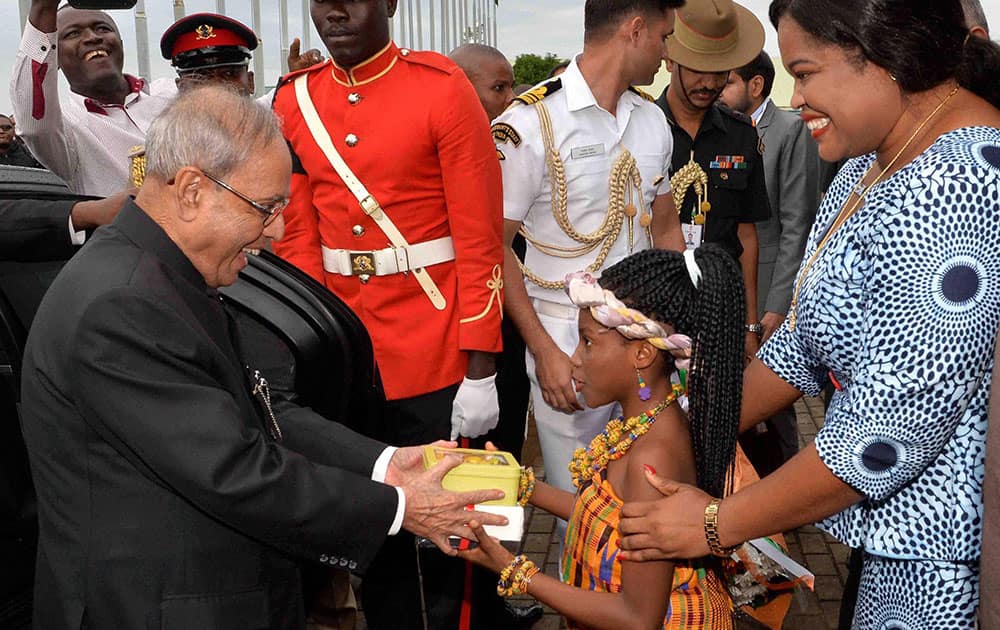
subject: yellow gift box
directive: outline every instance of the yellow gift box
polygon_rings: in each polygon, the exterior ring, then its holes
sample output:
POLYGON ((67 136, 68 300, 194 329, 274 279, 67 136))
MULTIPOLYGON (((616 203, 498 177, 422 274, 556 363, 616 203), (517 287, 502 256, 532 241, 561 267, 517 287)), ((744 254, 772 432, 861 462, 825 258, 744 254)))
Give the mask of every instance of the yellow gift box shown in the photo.
POLYGON ((443 479, 442 485, 445 489, 458 492, 474 491, 484 489, 501 489, 505 494, 504 499, 487 502, 483 505, 516 505, 518 485, 520 474, 520 466, 511 453, 502 451, 491 451, 475 449, 445 448, 434 446, 426 446, 423 456, 425 468, 431 468, 447 455, 462 457, 462 463, 448 472, 443 479))

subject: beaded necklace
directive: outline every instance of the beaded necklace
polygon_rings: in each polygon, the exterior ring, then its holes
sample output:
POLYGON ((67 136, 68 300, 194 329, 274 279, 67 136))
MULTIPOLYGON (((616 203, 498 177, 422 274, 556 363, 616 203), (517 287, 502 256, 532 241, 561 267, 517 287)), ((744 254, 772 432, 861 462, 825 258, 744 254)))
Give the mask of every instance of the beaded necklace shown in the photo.
POLYGON ((678 396, 684 393, 683 386, 674 383, 670 395, 651 409, 639 415, 626 419, 621 415, 608 423, 603 432, 594 437, 587 449, 579 448, 575 450, 569 469, 573 479, 574 486, 578 488, 594 474, 605 468, 609 462, 619 459, 627 453, 634 441, 649 431, 659 413, 676 400, 678 396))

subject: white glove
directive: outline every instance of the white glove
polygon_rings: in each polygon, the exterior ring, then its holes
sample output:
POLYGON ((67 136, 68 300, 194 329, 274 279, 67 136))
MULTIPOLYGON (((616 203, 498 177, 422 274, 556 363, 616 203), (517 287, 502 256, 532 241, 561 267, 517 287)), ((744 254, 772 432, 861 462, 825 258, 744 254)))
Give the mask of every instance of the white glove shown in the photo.
POLYGON ((479 437, 496 427, 499 419, 499 412, 497 391, 495 382, 496 374, 478 380, 464 379, 459 388, 453 402, 451 422, 452 426, 450 439, 455 440, 460 436, 471 438, 479 437))

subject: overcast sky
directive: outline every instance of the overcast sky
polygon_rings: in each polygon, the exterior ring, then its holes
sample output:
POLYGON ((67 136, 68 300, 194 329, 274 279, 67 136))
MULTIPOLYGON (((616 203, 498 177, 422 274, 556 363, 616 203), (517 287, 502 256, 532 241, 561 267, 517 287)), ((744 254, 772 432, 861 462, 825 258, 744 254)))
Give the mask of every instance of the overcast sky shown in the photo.
MULTIPOLYGON (((583 0, 501 0, 497 10, 499 48, 512 60, 519 54, 551 52, 568 58, 582 47, 583 0)), ((160 58, 158 44, 160 34, 173 22, 173 2, 169 0, 146 0, 152 78, 173 76, 172 68, 160 58)), ((265 61, 265 83, 270 86, 280 73, 280 31, 278 11, 279 0, 262 0, 262 24, 260 29, 265 61)), ((15 0, 1 0, 8 8, 8 19, 0 21, 0 68, 8 69, 0 77, 8 80, 20 36, 15 0)), ((126 72, 137 73, 135 23, 131 12, 112 12, 121 29, 126 50, 126 72)), ((764 22, 767 33, 766 50, 777 56, 776 36, 765 17, 770 0, 741 0, 764 22)), ((302 0, 288 0, 290 38, 303 33, 302 0)), ((252 25, 251 4, 249 0, 227 0, 227 14, 248 24, 252 25)), ((1000 30, 1000 0, 982 0, 989 20, 996 30, 1000 30)), ((187 13, 215 10, 216 0, 184 0, 187 13)), ((0 87, 0 112, 11 111, 8 88, 0 87)), ((319 45, 316 36, 312 34, 312 45, 319 45)))

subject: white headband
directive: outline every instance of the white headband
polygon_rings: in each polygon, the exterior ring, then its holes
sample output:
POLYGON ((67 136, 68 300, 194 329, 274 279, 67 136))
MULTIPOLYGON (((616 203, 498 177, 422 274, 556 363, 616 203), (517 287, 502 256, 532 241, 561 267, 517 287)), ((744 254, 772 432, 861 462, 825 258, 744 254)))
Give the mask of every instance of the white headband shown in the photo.
POLYGON ((690 277, 691 281, 695 288, 698 288, 701 280, 702 274, 694 256, 694 249, 686 249, 683 254, 687 270, 690 277))
POLYGON ((691 355, 691 340, 688 336, 677 333, 668 333, 666 327, 640 312, 625 305, 611 291, 602 288, 592 276, 584 272, 577 272, 566 276, 565 290, 570 299, 577 307, 588 308, 596 321, 605 327, 614 329, 628 339, 642 339, 659 349, 669 352, 674 358, 677 369, 688 369, 691 355))

